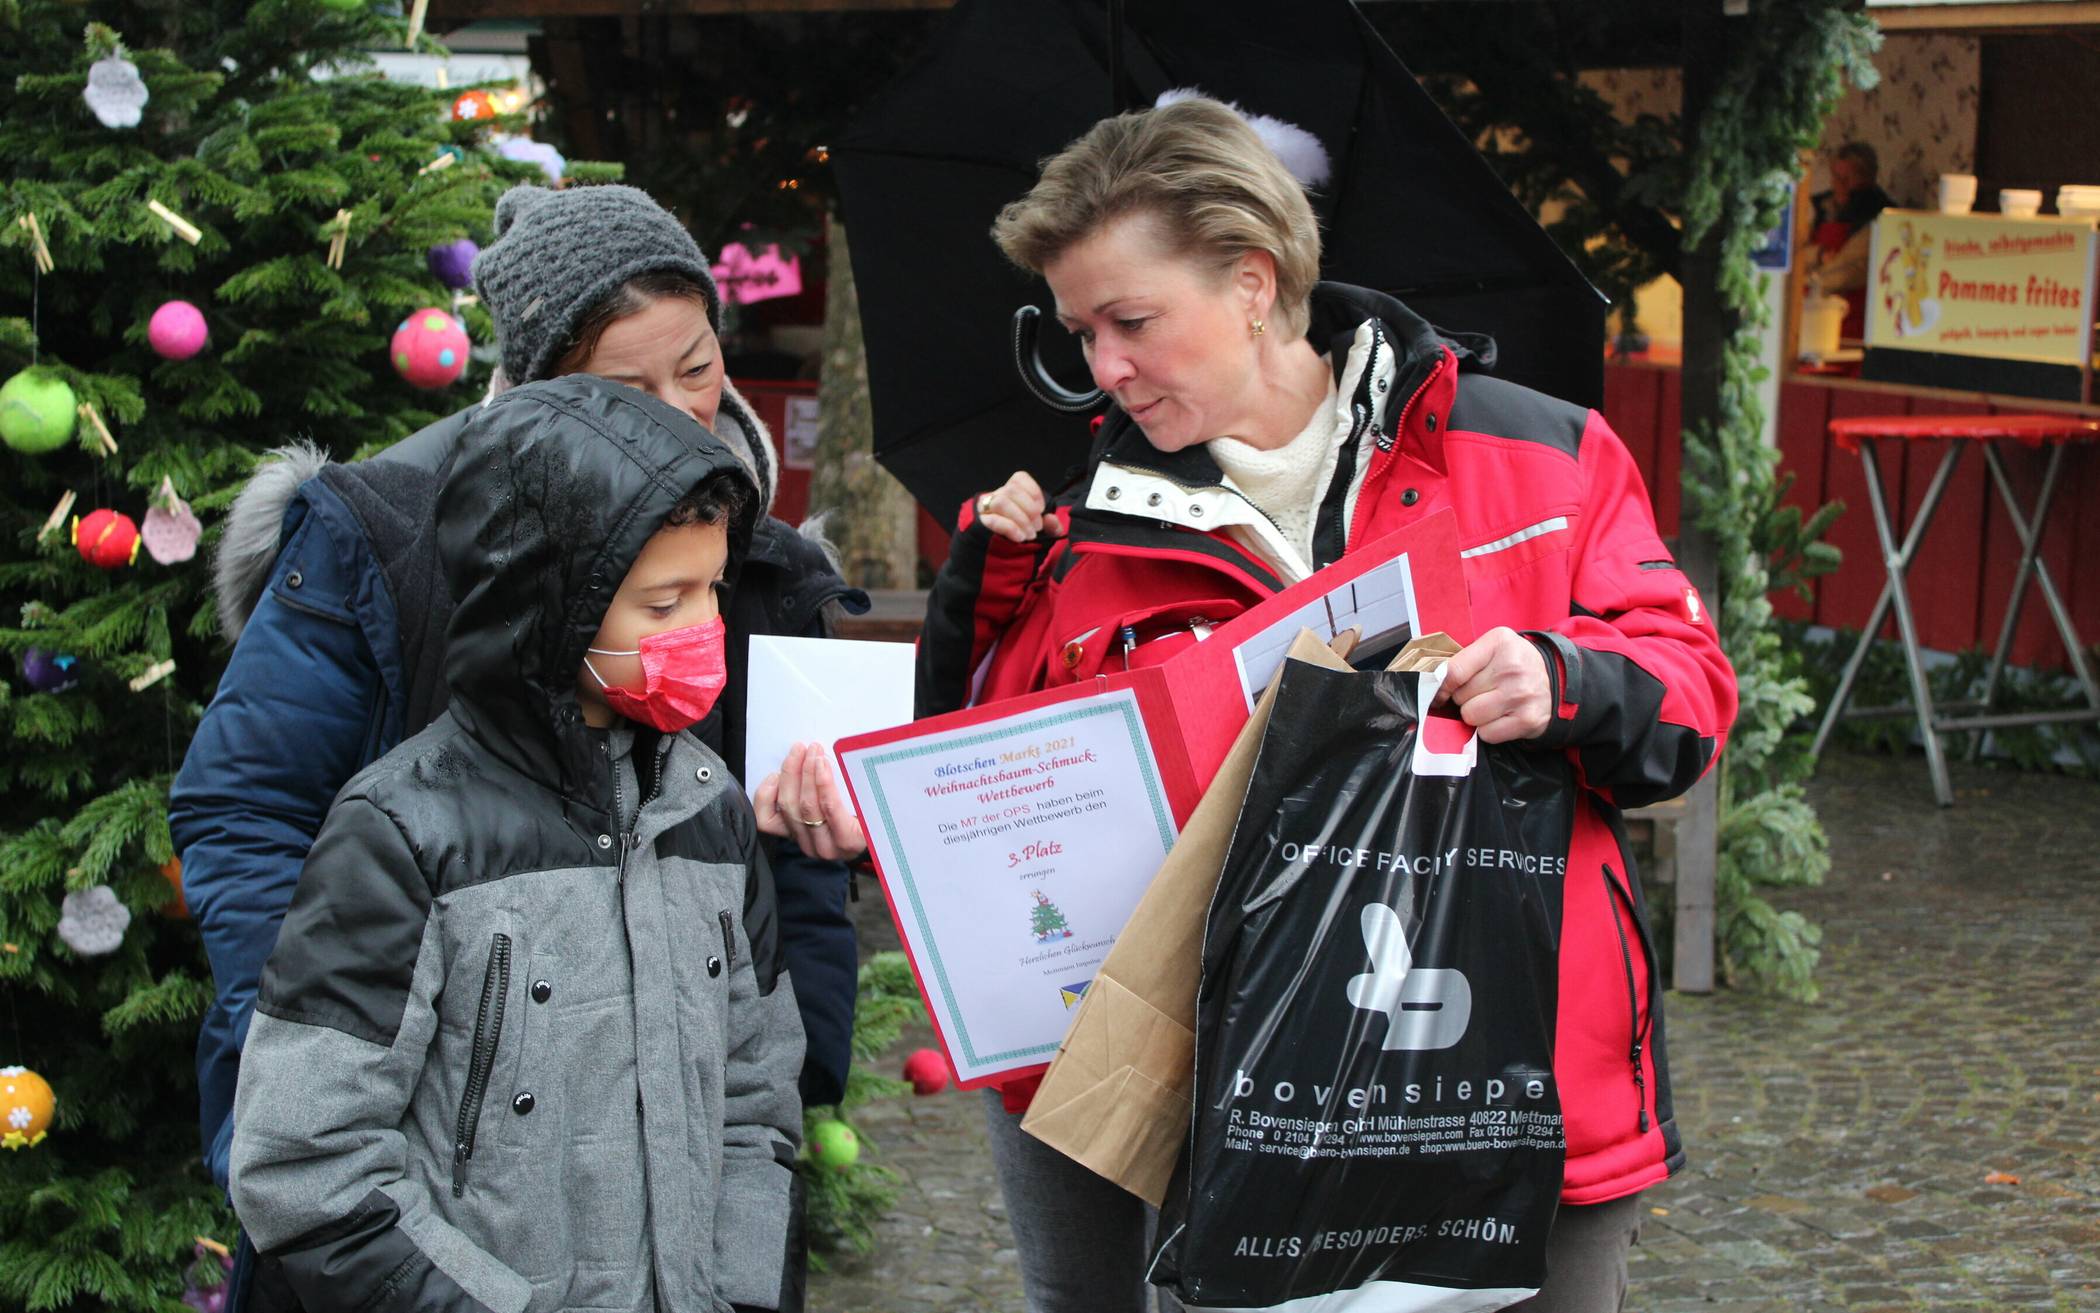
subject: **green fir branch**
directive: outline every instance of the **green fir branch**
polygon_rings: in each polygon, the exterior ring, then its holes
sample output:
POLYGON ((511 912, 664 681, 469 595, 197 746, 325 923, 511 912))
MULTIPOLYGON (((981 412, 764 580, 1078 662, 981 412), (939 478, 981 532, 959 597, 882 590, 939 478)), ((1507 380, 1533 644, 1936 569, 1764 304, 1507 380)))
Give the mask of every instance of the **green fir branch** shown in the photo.
POLYGON ((1755 22, 1734 25, 1732 60, 1701 120, 1683 207, 1686 248, 1716 243, 1722 298, 1738 325, 1724 347, 1717 424, 1688 427, 1684 435, 1688 498, 1699 525, 1714 536, 1720 571, 1719 633, 1738 680, 1740 706, 1723 764, 1717 882, 1717 934, 1725 979, 1812 1000, 1820 932, 1798 913, 1774 910, 1760 888, 1818 883, 1829 869, 1827 842, 1799 784, 1813 766, 1791 737, 1816 706, 1794 651, 1780 641, 1768 597, 1774 587, 1796 587, 1836 566, 1837 549, 1819 540, 1840 510, 1827 505, 1808 518, 1781 506, 1776 453, 1763 440, 1764 415, 1756 394, 1767 373, 1758 362, 1767 313, 1750 250, 1780 218, 1800 151, 1814 146, 1845 85, 1873 86, 1870 57, 1880 40, 1871 22, 1841 0, 1776 0, 1755 22))

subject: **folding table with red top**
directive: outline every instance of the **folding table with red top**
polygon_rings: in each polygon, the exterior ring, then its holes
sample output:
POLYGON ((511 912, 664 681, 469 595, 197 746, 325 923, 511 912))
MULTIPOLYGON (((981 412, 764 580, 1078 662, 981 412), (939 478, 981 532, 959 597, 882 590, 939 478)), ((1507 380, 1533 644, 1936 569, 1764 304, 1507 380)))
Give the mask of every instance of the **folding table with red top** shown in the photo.
POLYGON ((2100 720, 2100 691, 2063 597, 2038 551, 2068 448, 2100 441, 2100 420, 2070 414, 1970 415, 1905 415, 1845 418, 1830 423, 1831 434, 1841 449, 1858 452, 1865 468, 1867 492, 1888 577, 1821 723, 1812 750, 1819 755, 1839 717, 1915 716, 1920 726, 1937 802, 1948 807, 1953 799, 1939 733, 2100 720), (2023 549, 1981 699, 1934 709, 1904 576, 1959 460, 1971 444, 1978 445, 2023 549), (2034 712, 1992 713, 1992 707, 2030 578, 2037 583, 2085 694, 2086 706, 2034 712), (1875 447, 1881 441, 1948 440, 1948 447, 1901 541, 1885 499, 1875 447), (1846 710, 1857 676, 1892 604, 1915 701, 1912 705, 1846 710), (2024 513, 1994 444, 2002 440, 2050 448, 2042 483, 2031 517, 2024 513), (1946 712, 1978 713, 1950 718, 1946 712))

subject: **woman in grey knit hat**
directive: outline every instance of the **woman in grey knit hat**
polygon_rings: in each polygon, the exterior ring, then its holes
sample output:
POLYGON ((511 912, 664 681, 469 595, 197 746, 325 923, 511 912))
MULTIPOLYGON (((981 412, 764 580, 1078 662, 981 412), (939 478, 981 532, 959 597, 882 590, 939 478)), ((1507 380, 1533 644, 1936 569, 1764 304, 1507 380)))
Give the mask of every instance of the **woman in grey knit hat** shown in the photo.
MULTIPOLYGON (((686 229, 645 192, 626 186, 599 186, 555 191, 526 184, 502 195, 494 213, 497 240, 477 257, 472 268, 477 292, 495 320, 501 361, 498 387, 572 373, 589 373, 637 387, 690 414, 738 453, 751 468, 769 507, 777 484, 769 437, 722 370, 719 293, 705 257, 686 229)), ((823 861, 855 860, 866 850, 857 823, 821 751, 798 744, 786 763, 747 763, 767 772, 751 793, 762 831, 793 840, 807 856, 823 861)), ((740 689, 731 689, 732 717, 741 713, 740 689)), ((732 756, 740 776, 747 764, 732 756)))
MULTIPOLYGON (((323 815, 346 780, 437 717, 445 706, 444 636, 452 605, 436 563, 432 526, 438 481, 472 406, 363 461, 337 465, 312 446, 287 447, 257 471, 231 511, 216 566, 221 628, 236 648, 172 790, 170 818, 218 994, 199 1038, 200 1109, 207 1166, 225 1184, 235 1075, 257 984, 323 815)), ((524 185, 499 199, 494 239, 473 266, 478 292, 495 321, 502 376, 515 384, 583 371, 647 391, 705 425, 748 464, 769 510, 777 482, 770 436, 724 375, 718 293, 703 252, 677 220, 643 192, 620 185, 548 189, 524 185)), ((844 1093, 858 964, 843 863, 859 853, 859 828, 817 752, 807 752, 753 793, 762 829, 779 838, 770 854, 778 903, 778 958, 790 975, 808 1043, 799 1089, 805 1106, 834 1105, 844 1093)), ((767 515, 756 529, 724 616, 732 646, 731 681, 700 733, 744 780, 743 683, 750 635, 824 636, 830 602, 864 611, 867 599, 840 579, 821 546, 767 515)), ((800 1309, 800 1263, 791 1261, 779 1308, 800 1309)), ((247 1287, 252 1253, 244 1238, 233 1278, 237 1307, 247 1287)))

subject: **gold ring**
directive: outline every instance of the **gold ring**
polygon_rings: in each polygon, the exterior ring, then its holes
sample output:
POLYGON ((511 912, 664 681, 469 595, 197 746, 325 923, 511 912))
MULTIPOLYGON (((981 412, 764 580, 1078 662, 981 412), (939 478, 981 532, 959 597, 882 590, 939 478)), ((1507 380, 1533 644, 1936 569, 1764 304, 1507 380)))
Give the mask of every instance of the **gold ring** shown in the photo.
POLYGON ((821 816, 815 819, 811 819, 804 817, 798 817, 802 824, 813 828, 817 827, 821 827, 827 824, 826 819, 821 816))

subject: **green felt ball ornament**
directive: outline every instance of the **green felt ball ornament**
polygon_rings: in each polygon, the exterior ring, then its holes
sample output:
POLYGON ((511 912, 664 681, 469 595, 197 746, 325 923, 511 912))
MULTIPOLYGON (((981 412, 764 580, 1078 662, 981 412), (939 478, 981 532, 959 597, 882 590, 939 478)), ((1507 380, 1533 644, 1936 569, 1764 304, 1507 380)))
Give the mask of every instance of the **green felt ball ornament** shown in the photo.
POLYGON ((0 437, 11 449, 28 454, 45 454, 58 448, 72 438, 77 417, 77 398, 68 384, 53 373, 32 368, 19 372, 0 387, 0 437))
POLYGON ((856 1164, 860 1154, 860 1143, 854 1130, 842 1121, 833 1119, 820 1122, 810 1130, 809 1139, 812 1159, 819 1165, 834 1171, 845 1172, 856 1164))

